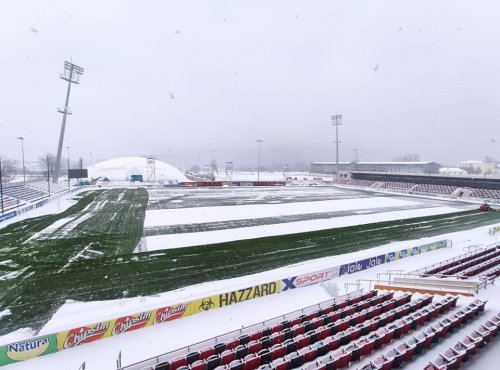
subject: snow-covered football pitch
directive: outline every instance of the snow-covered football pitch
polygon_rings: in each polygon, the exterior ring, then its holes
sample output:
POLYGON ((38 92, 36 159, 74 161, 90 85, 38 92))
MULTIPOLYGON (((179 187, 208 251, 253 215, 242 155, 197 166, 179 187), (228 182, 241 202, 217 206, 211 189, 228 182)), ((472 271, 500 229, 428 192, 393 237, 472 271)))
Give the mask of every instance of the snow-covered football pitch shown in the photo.
MULTIPOLYGON (((36 334, 68 300, 85 302, 124 299, 130 297, 154 295, 197 284, 263 272, 314 259, 359 251, 401 240, 419 239, 488 225, 497 221, 496 215, 474 211, 475 207, 465 203, 434 199, 415 198, 332 187, 281 187, 277 188, 229 188, 207 189, 157 188, 116 188, 87 190, 69 198, 53 202, 18 221, 12 220, 0 230, 0 336, 24 328, 21 336, 36 334)), ((84 317, 90 322, 117 314, 109 304, 111 311, 95 311, 95 317, 84 317)), ((10 342, 8 334, 1 342, 10 342)))

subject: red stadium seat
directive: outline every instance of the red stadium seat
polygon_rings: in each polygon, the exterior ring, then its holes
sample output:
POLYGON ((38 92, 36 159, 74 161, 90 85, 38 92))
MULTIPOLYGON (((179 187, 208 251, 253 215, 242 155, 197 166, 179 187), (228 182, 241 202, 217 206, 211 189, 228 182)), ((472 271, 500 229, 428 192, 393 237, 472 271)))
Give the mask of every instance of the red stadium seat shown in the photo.
POLYGON ((248 354, 244 359, 243 370, 254 370, 260 366, 261 364, 261 358, 255 354, 248 354))
POLYGON ((235 352, 232 350, 224 350, 220 355, 221 360, 222 364, 227 365, 229 365, 235 358, 235 352))
POLYGON ((184 357, 177 357, 170 362, 170 370, 176 370, 183 366, 187 366, 187 359, 184 357))
POLYGON ((203 360, 195 360, 190 366, 190 370, 205 370, 207 369, 207 365, 205 361, 203 360))
POLYGON ((252 340, 247 344, 248 352, 249 353, 256 353, 262 349, 261 342, 260 342, 256 340, 252 340))
POLYGON ((287 348, 281 344, 276 344, 271 347, 271 352, 273 361, 286 355, 287 353, 287 348))
POLYGON ((310 346, 300 349, 298 352, 303 356, 304 362, 309 362, 315 360, 317 356, 317 348, 311 347, 313 346, 310 346))
POLYGON ((213 347, 209 347, 200 351, 199 359, 204 360, 213 355, 215 355, 215 350, 213 347))

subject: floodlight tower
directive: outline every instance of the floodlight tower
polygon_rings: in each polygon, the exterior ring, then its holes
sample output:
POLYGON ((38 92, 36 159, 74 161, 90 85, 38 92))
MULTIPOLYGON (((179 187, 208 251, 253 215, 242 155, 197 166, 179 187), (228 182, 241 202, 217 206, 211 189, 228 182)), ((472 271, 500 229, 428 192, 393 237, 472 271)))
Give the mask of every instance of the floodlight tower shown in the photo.
POLYGON ((261 143, 263 143, 263 140, 261 139, 257 139, 256 141, 258 144, 258 169, 257 167, 258 175, 258 180, 256 181, 260 181, 260 167, 261 149, 261 143))
POLYGON ((342 142, 339 141, 338 132, 338 127, 342 124, 341 119, 342 121, 342 115, 332 115, 331 118, 333 127, 334 125, 336 129, 336 139, 334 143, 336 144, 336 168, 335 173, 338 177, 339 167, 339 157, 338 144, 342 142))
POLYGON ((54 183, 58 182, 59 173, 61 157, 65 131, 66 119, 68 114, 72 114, 70 109, 68 106, 71 87, 71 83, 79 84, 80 77, 83 73, 84 69, 72 63, 65 61, 64 64, 64 72, 60 76, 60 78, 68 82, 68 85, 64 109, 58 108, 58 112, 63 114, 63 116, 58 147, 54 173, 52 181, 54 183))

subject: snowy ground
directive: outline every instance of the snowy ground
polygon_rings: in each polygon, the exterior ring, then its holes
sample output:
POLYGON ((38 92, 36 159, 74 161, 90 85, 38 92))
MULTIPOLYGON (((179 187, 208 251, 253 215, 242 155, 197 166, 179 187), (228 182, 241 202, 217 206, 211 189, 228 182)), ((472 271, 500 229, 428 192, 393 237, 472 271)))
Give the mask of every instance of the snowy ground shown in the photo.
POLYGON ((150 205, 146 212, 144 237, 140 246, 136 251, 141 252, 209 244, 271 236, 314 231, 369 223, 456 212, 468 208, 464 203, 457 202, 453 203, 427 199, 397 197, 393 195, 381 194, 374 196, 370 193, 362 191, 339 189, 334 187, 326 188, 286 188, 268 189, 217 189, 210 192, 188 189, 180 190, 150 191, 150 205), (213 205, 222 201, 226 202, 224 206, 213 205), (249 201, 256 202, 248 205, 249 201))
MULTIPOLYGON (((488 227, 482 227, 470 231, 453 233, 423 240, 416 240, 395 243, 377 248, 335 257, 324 258, 253 275, 233 279, 198 285, 152 297, 125 299, 117 301, 82 303, 70 303, 63 306, 43 329, 45 333, 87 322, 93 318, 103 319, 122 314, 137 312, 137 310, 158 305, 180 302, 186 300, 295 274, 315 270, 392 250, 416 245, 445 238, 453 240, 453 247, 443 249, 401 260, 319 284, 241 303, 121 335, 22 363, 9 365, 9 369, 49 368, 56 370, 68 369, 75 370, 85 361, 88 369, 115 369, 118 354, 121 350, 124 365, 151 357, 274 317, 323 301, 346 292, 345 283, 352 283, 359 279, 375 279, 377 273, 385 272, 389 269, 410 271, 464 253, 464 248, 473 245, 481 246, 500 242, 500 235, 492 237, 488 235, 488 227)), ((444 343, 452 344, 455 336, 462 336, 469 332, 479 323, 500 310, 500 286, 491 286, 480 293, 480 298, 489 299, 485 314, 473 324, 466 326, 444 343)), ((477 368, 494 369, 490 367, 484 367, 484 363, 490 363, 491 353, 500 349, 500 342, 496 341, 473 362, 474 366, 463 368, 477 368)), ((433 358, 444 349, 441 343, 423 356, 418 357, 405 368, 412 369, 421 369, 428 360, 433 358)), ((459 304, 463 304, 468 300, 460 297, 459 304)), ((364 282, 364 288, 368 289, 368 283, 364 282)))

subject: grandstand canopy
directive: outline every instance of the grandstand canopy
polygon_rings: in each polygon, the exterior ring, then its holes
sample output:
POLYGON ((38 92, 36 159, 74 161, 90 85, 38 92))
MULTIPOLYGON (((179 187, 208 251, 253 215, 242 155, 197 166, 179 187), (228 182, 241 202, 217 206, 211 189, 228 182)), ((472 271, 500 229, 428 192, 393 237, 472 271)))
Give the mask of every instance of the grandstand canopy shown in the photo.
POLYGON ((97 163, 88 169, 90 179, 106 178, 112 181, 131 181, 132 176, 142 176, 145 182, 148 178, 154 179, 154 182, 170 182, 174 181, 178 182, 189 181, 180 170, 171 165, 159 160, 154 160, 154 166, 148 166, 148 159, 144 157, 121 157, 97 163), (154 177, 150 174, 154 170, 154 177))

